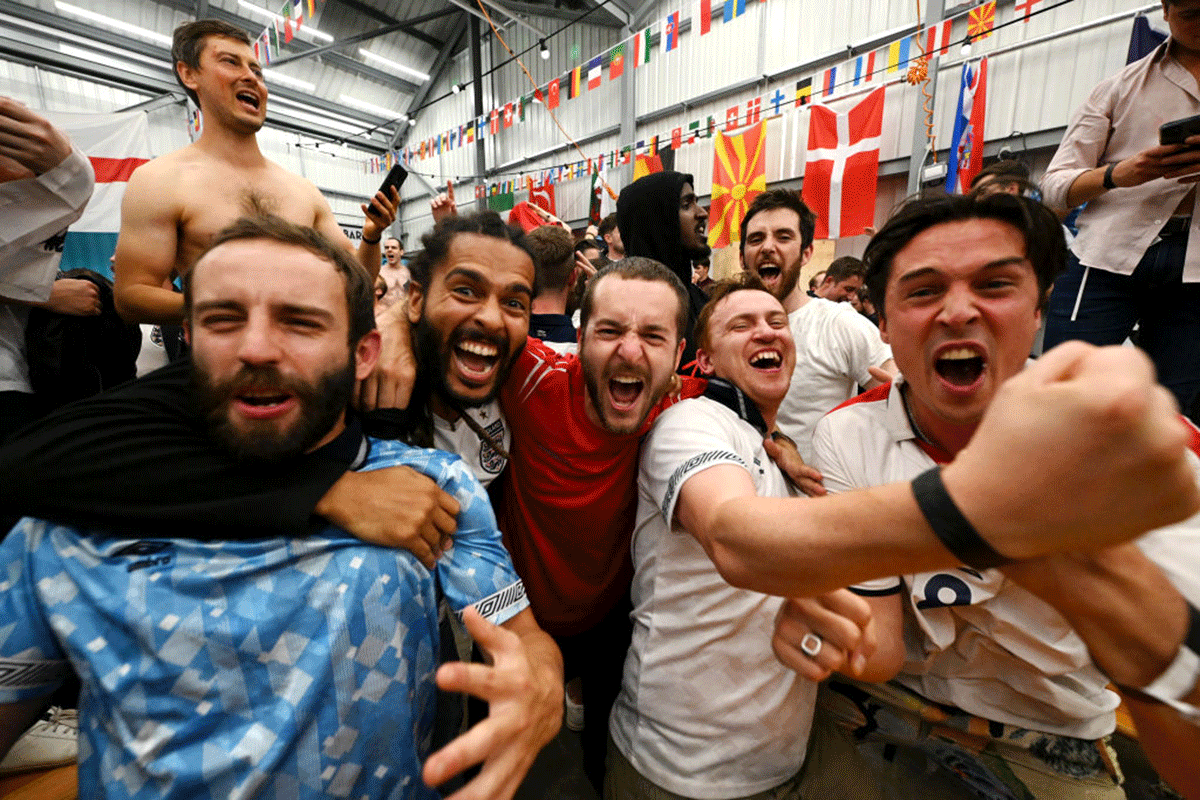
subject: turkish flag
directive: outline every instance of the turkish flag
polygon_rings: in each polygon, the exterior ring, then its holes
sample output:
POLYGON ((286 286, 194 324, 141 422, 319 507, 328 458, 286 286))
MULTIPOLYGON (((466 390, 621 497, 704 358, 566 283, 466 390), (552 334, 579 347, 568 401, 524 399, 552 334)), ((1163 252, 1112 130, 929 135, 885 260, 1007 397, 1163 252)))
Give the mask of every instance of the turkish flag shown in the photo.
POLYGON ((548 184, 544 183, 539 186, 530 188, 529 193, 529 202, 534 205, 538 206, 552 215, 557 216, 555 198, 555 192, 553 184, 548 184))
POLYGON ((884 86, 873 91, 861 102, 846 112, 839 114, 823 105, 812 106, 802 195, 805 202, 818 216, 815 235, 818 239, 847 237, 864 234, 866 228, 873 226, 884 101, 884 86))
POLYGON ((546 104, 548 109, 554 109, 559 106, 560 98, 560 82, 558 78, 554 78, 548 85, 547 98, 546 104))

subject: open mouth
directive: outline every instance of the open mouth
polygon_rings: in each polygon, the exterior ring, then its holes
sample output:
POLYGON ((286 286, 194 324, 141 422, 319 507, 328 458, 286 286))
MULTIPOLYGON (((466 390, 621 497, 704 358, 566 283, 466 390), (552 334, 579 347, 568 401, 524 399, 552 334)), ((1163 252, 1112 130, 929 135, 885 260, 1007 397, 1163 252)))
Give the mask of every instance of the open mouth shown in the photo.
POLYGON ((246 106, 255 111, 259 110, 261 106, 261 101, 259 97, 251 92, 244 91, 236 93, 236 98, 242 105, 246 106))
POLYGON ((453 347, 455 359, 463 376, 468 382, 478 383, 485 381, 496 368, 499 362, 499 347, 492 343, 475 340, 462 340, 453 347))
POLYGON ((778 371, 782 366, 782 354, 776 350, 764 350, 755 354, 748 360, 751 367, 757 370, 770 371, 778 371))
POLYGON ((757 269, 758 276, 765 284, 772 284, 778 281, 781 275, 781 268, 773 264, 760 264, 757 269))
POLYGON ((943 352, 934 362, 934 367, 939 376, 954 387, 967 388, 974 386, 981 378, 987 363, 983 355, 974 349, 965 347, 956 347, 943 352))
POLYGON ((271 419, 284 413, 290 409, 296 401, 296 396, 279 388, 264 388, 244 391, 235 395, 234 399, 238 408, 243 416, 253 419, 271 419))
POLYGON ((632 408, 640 396, 644 388, 644 383, 641 379, 630 376, 618 376, 610 379, 608 383, 609 393, 614 405, 617 409, 624 410, 632 408))

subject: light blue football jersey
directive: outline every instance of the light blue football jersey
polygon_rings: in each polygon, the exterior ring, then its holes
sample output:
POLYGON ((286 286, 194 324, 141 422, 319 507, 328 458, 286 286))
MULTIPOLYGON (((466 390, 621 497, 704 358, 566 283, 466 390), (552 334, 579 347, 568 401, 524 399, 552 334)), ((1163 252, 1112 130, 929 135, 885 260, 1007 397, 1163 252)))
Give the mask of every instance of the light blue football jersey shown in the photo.
POLYGON ((372 439, 366 470, 404 464, 429 476, 461 503, 454 543, 431 574, 409 552, 370 546, 333 527, 306 539, 275 538, 224 542, 135 538, 113 531, 83 531, 32 519, 23 519, 0 545, 0 703, 47 695, 72 667, 81 677, 79 779, 83 796, 113 798, 317 798, 437 798, 419 779, 433 724, 438 643, 437 583, 454 611, 474 603, 491 622, 502 623, 529 605, 503 545, 486 492, 456 455, 372 439))

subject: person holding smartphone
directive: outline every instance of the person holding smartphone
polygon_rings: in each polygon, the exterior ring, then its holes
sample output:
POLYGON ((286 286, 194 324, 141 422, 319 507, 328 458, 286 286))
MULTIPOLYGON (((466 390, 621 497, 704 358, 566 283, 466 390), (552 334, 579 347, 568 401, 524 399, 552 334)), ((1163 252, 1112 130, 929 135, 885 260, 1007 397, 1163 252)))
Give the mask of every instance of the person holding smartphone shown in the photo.
POLYGON ((1200 135, 1184 136, 1180 144, 1160 144, 1160 125, 1200 115, 1200 0, 1163 0, 1163 12, 1171 36, 1154 52, 1100 83, 1075 115, 1041 183, 1044 201, 1063 217, 1074 207, 1087 204, 1078 219, 1079 235, 1072 245, 1067 271, 1054 285, 1048 309, 1045 342, 1046 350, 1067 339, 1080 339, 1096 344, 1120 344, 1138 327, 1137 342, 1154 361, 1160 381, 1172 391, 1184 411, 1197 418, 1200 389, 1200 237, 1195 228, 1196 182, 1200 180, 1200 135))

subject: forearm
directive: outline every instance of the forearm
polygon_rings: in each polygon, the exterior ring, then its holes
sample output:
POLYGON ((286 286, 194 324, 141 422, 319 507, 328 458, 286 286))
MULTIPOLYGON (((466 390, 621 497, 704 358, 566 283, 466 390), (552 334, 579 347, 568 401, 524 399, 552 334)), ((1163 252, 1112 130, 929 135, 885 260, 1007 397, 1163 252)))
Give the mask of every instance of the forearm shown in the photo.
POLYGON ((368 242, 365 235, 360 241, 355 255, 359 261, 369 273, 372 281, 376 279, 381 268, 382 260, 380 239, 376 239, 372 242, 368 242))
POLYGON ((122 286, 119 281, 113 297, 118 312, 125 321, 132 323, 163 324, 181 325, 183 319, 183 299, 182 295, 166 288, 139 284, 122 286))
POLYGON ((1103 184, 1103 179, 1108 165, 1102 165, 1080 174, 1071 184, 1065 196, 1065 205, 1068 211, 1109 191, 1103 184))
POLYGON ((869 579, 954 566, 960 562, 940 544, 920 512, 909 484, 894 484, 842 494, 815 498, 742 498, 726 501, 716 512, 711 532, 710 553, 725 579, 735 586, 770 594, 801 597, 823 593, 869 579))
MULTIPOLYGON (((1138 732, 1138 743, 1158 772, 1186 800, 1200 800, 1200 770, 1196 766, 1196 754, 1200 752, 1200 727, 1184 719, 1173 709, 1167 705, 1132 696, 1125 696, 1125 702, 1138 732)), ((1192 704, 1200 703, 1200 698, 1192 697, 1192 704)))
POLYGON ((1188 619, 1186 603, 1160 569, 1132 544, 1090 554, 1062 554, 1019 564, 1004 570, 1016 581, 1059 611, 1085 642, 1096 664, 1117 684, 1136 687, 1148 685, 1164 672, 1174 659, 1187 631, 1188 619))

